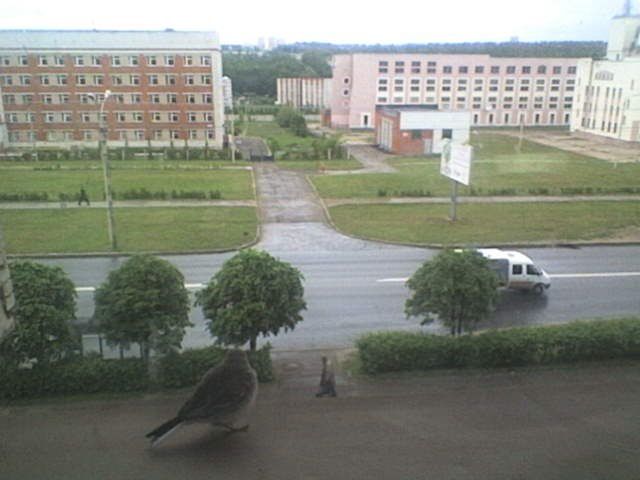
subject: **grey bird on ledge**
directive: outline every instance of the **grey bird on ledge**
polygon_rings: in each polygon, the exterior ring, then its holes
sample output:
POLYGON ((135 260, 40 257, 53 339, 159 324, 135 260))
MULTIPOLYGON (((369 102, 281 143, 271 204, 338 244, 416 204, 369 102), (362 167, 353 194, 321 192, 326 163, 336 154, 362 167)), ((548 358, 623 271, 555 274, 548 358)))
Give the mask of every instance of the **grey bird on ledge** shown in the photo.
POLYGON ((240 350, 232 350, 227 352, 222 363, 208 371, 197 386, 193 395, 184 404, 175 418, 170 419, 145 436, 152 439, 152 445, 156 445, 181 425, 197 422, 208 422, 215 426, 223 427, 232 432, 245 431, 250 427, 246 423, 240 427, 236 427, 237 422, 246 421, 246 417, 256 398, 258 385, 256 373, 249 363, 245 352, 240 350))

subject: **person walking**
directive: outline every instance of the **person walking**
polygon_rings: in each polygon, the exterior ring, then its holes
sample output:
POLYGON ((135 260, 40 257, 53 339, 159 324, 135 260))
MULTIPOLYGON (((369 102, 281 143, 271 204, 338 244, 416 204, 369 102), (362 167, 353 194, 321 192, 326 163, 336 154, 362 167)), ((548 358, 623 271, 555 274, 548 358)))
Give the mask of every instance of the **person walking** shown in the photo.
POLYGON ((83 186, 81 186, 78 202, 79 207, 84 201, 89 207, 90 203, 90 202, 86 192, 83 186))

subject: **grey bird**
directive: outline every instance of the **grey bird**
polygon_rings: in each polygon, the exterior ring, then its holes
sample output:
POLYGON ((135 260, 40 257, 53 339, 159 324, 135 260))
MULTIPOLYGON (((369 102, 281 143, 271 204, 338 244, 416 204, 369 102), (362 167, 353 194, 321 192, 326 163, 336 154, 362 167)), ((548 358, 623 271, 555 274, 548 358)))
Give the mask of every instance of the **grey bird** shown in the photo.
POLYGON ((177 416, 167 421, 146 435, 155 445, 164 439, 181 425, 197 422, 208 422, 215 426, 223 427, 232 432, 246 431, 249 425, 245 424, 239 427, 234 426, 241 421, 246 421, 246 416, 253 405, 257 394, 258 385, 256 372, 250 365, 245 352, 240 350, 232 350, 227 352, 222 363, 208 371, 197 386, 193 395, 185 403, 179 411, 177 416))

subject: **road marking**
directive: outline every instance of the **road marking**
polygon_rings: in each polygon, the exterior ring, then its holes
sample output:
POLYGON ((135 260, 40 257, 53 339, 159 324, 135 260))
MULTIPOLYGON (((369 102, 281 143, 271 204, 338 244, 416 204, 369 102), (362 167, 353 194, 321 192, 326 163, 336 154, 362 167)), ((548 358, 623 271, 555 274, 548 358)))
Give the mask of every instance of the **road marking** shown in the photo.
POLYGON ((76 292, 80 293, 85 292, 93 292, 95 291, 95 287, 89 286, 87 287, 77 287, 75 288, 76 292))
MULTIPOLYGON (((90 286, 83 286, 81 287, 76 287, 75 290, 76 292, 81 293, 94 292, 96 289, 96 287, 90 286)), ((204 288, 205 285, 201 283, 193 283, 191 284, 187 283, 186 285, 185 283, 185 288, 192 290, 200 289, 204 288)))
POLYGON ((640 276, 640 272, 600 272, 596 273, 579 273, 557 274, 549 274, 549 278, 596 278, 619 277, 627 277, 640 276))
MULTIPOLYGON (((548 274, 550 278, 564 279, 575 278, 608 278, 631 277, 635 277, 640 276, 640 272, 596 272, 592 273, 577 273, 555 274, 548 274)), ((405 283, 409 278, 385 278, 376 280, 379 283, 405 283)))

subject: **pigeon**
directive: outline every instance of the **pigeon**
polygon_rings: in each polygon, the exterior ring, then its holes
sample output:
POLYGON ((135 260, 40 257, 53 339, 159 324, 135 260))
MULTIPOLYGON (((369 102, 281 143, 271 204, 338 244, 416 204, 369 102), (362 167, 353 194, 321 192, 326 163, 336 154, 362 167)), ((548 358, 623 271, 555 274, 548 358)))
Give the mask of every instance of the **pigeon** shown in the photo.
POLYGON ((333 367, 331 363, 326 356, 323 356, 322 359, 323 366, 320 380, 319 389, 316 395, 317 398, 327 395, 331 397, 336 397, 337 395, 336 391, 335 374, 333 367))
POLYGON ((182 425, 197 422, 208 422, 215 426, 222 427, 232 432, 247 431, 250 425, 246 424, 237 429, 235 425, 240 421, 244 419, 256 400, 258 385, 256 371, 250 366, 245 352, 240 350, 231 350, 226 353, 223 363, 210 369, 205 375, 197 386, 194 393, 184 404, 176 416, 149 432, 146 437, 151 438, 152 446, 157 444, 182 425))

